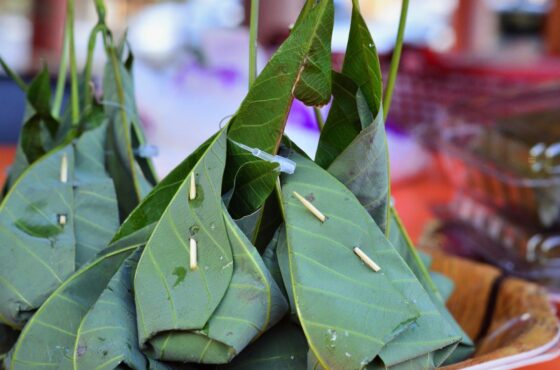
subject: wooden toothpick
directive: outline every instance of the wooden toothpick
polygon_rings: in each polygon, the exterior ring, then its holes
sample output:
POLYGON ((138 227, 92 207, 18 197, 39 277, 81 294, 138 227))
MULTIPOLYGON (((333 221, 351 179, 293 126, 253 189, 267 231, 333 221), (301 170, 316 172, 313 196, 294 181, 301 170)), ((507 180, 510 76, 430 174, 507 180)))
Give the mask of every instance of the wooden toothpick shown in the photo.
POLYGON ((369 267, 375 272, 379 272, 381 269, 373 260, 362 251, 359 247, 355 247, 353 250, 356 255, 369 267))
POLYGON ((193 175, 192 173, 190 181, 189 198, 190 200, 194 200, 196 197, 196 185, 195 178, 195 174, 193 171, 193 175))
POLYGON ((60 177, 60 181, 63 183, 67 183, 68 179, 68 162, 67 153, 64 153, 61 160, 60 177))
POLYGON ((197 260, 197 243, 195 239, 191 238, 190 241, 190 269, 195 271, 198 267, 197 260))
POLYGON ((302 196, 298 193, 295 191, 293 191, 293 194, 304 206, 306 208, 316 217, 322 222, 325 222, 326 218, 324 214, 318 210, 315 206, 302 196))

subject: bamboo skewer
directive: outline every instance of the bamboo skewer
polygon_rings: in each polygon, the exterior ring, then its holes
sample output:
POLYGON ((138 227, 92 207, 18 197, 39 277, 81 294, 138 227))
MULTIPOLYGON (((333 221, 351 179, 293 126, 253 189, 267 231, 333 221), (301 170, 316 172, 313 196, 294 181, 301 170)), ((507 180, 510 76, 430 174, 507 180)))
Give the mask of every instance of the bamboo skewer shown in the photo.
POLYGON ((189 250, 190 258, 190 269, 195 271, 198 267, 197 258, 197 243, 195 239, 191 238, 190 241, 190 252, 189 250))
POLYGON ((304 206, 306 208, 318 219, 322 222, 324 223, 326 220, 326 216, 321 212, 311 203, 306 199, 298 193, 295 191, 293 191, 293 194, 304 206))
POLYGON ((68 179, 68 162, 67 153, 64 153, 61 160, 60 177, 60 181, 63 183, 67 183, 68 179))
POLYGON ((356 255, 369 267, 375 272, 379 272, 381 269, 373 260, 358 247, 355 247, 353 250, 356 255))
POLYGON ((194 171, 193 174, 191 176, 190 183, 189 196, 189 200, 194 200, 196 197, 196 187, 195 176, 194 171))

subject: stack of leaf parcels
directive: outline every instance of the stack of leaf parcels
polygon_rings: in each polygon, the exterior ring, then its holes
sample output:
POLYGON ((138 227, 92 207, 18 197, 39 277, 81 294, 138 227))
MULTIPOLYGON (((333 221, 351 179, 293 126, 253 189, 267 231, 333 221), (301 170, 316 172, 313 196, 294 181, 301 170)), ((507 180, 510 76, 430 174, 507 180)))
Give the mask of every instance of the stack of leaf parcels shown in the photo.
MULTIPOLYGON (((28 85, 3 63, 2 65, 19 85, 26 95, 26 111, 14 162, 1 195, 0 212, 0 325, 0 350, 13 336, 13 329, 19 330, 56 288, 107 246, 124 218, 133 210, 157 182, 149 160, 136 154, 144 147, 144 138, 134 101, 130 57, 124 63, 124 47, 116 48, 111 42, 110 35, 106 34, 106 52, 110 62, 105 70, 103 100, 95 99, 91 84, 81 84, 73 67, 71 77, 71 101, 60 115, 66 70, 62 72, 55 95, 55 99, 51 100, 51 81, 46 67, 28 85)), ((70 40, 67 36, 65 48, 69 47, 70 40)), ((88 58, 91 64, 92 48, 88 58)), ((95 41, 97 30, 91 37, 95 41)))
MULTIPOLYGON (((472 353, 472 343, 445 308, 444 299, 451 289, 444 277, 430 274, 409 240, 389 199, 388 162, 382 108, 382 81, 374 43, 355 1, 345 61, 340 72, 332 71, 330 47, 334 15, 333 0, 308 0, 290 35, 258 77, 231 121, 201 146, 156 186, 129 216, 103 251, 60 285, 29 320, 4 362, 8 369, 54 368, 69 369, 194 369, 201 368, 270 369, 426 369, 457 361, 472 353), (314 107, 326 104, 332 99, 332 106, 321 135, 315 162, 308 157, 282 133, 294 98, 314 107), (286 170, 285 164, 295 165, 295 171, 286 170)), ((52 155, 53 162, 40 167, 55 172, 53 181, 44 183, 43 191, 51 193, 61 184, 56 175, 65 152, 71 164, 71 147, 52 155)), ((29 255, 26 261, 35 261, 37 270, 58 257, 29 255)), ((42 267, 42 276, 29 275, 23 287, 40 283, 49 270, 42 267)), ((61 245, 33 245, 33 250, 57 253, 61 245)), ((36 222, 44 212, 29 212, 24 219, 36 222)), ((7 284, 0 296, 13 289, 7 284)), ((63 212, 53 208, 47 215, 63 212)))

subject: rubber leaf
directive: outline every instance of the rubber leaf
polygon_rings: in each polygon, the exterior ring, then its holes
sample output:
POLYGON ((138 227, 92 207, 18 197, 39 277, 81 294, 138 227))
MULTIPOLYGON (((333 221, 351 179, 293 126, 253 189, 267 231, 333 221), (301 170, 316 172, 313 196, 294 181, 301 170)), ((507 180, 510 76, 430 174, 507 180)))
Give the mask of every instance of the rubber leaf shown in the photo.
POLYGON ((342 73, 350 78, 357 83, 364 96, 372 116, 375 117, 379 114, 381 108, 382 90, 382 80, 379 60, 373 39, 368 29, 367 25, 358 8, 355 5, 352 10, 352 14, 350 31, 346 53, 342 69, 342 73))
POLYGON ((137 247, 130 247, 108 253, 81 269, 64 282, 45 302, 24 328, 15 346, 6 360, 6 365, 9 370, 44 368, 48 367, 61 368, 73 368, 68 362, 74 351, 76 338, 81 322, 91 308, 97 301, 121 266, 124 261, 137 247))
MULTIPOLYGON (((445 300, 434 283, 427 269, 423 263, 418 252, 410 240, 400 221, 395 209, 391 208, 391 230, 388 236, 391 242, 408 265, 429 295, 431 300, 441 316, 447 324, 460 339, 460 343, 456 350, 460 352, 459 359, 471 354, 473 350, 473 344, 471 340, 454 319, 445 306, 445 300)), ((437 367, 445 361, 447 356, 440 356, 436 353, 434 357, 437 367)), ((443 354, 447 353, 444 349, 443 354)))
POLYGON ((230 285, 222 301, 203 329, 163 335, 151 342, 154 348, 162 348, 164 344, 158 345, 155 341, 167 342, 164 353, 156 353, 154 357, 174 361, 180 361, 215 364, 228 363, 232 358, 243 350, 251 341, 277 322, 287 310, 287 304, 278 287, 268 272, 260 256, 224 208, 224 216, 229 240, 233 254, 233 263, 234 269, 230 285))
POLYGON ((292 101, 294 97, 309 105, 324 105, 330 100, 331 90, 331 64, 330 45, 334 16, 334 7, 331 0, 309 0, 308 4, 314 3, 304 20, 295 27, 288 38, 280 47, 255 81, 230 124, 229 135, 235 141, 272 153, 277 149, 292 101))
POLYGON ((283 178, 282 191, 287 244, 285 249, 278 248, 278 257, 282 269, 281 255, 287 256, 291 283, 294 305, 311 350, 322 366, 328 368, 361 368, 373 360, 388 342, 408 328, 419 315, 411 301, 405 298, 391 280, 390 272, 402 273, 404 263, 376 225, 350 191, 325 171, 309 160, 295 154, 289 158, 296 161, 298 170, 294 174, 283 178), (324 224, 312 215, 293 194, 297 191, 328 217, 324 224), (382 267, 382 271, 376 274, 354 254, 354 247, 358 247, 382 267))
POLYGON ((360 90, 357 84, 350 78, 340 73, 333 72, 333 99, 326 122, 321 132, 320 139, 315 160, 322 167, 327 168, 336 158, 354 139, 362 130, 363 128, 357 107, 357 95, 360 90))
POLYGON ((155 184, 156 177, 148 159, 139 157, 136 154, 140 146, 145 144, 134 99, 134 88, 132 76, 121 61, 117 59, 116 52, 112 50, 108 53, 110 59, 105 68, 103 83, 103 103, 109 122, 109 127, 106 146, 107 152, 107 168, 115 183, 122 220, 128 215, 150 191, 155 184))
POLYGON ((434 369, 438 366, 435 365, 433 353, 428 353, 422 356, 391 366, 387 366, 379 361, 366 367, 366 370, 429 370, 434 369))
POLYGON ((19 178, 0 205, 0 308, 0 318, 9 325, 20 327, 55 289, 80 266, 93 257, 108 244, 118 226, 118 210, 113 184, 103 167, 104 152, 101 144, 104 137, 104 127, 83 134, 76 143, 51 152, 36 162, 19 178))
POLYGON ((74 369, 111 369, 118 368, 120 364, 132 369, 143 369, 147 367, 147 360, 138 347, 138 341, 136 323, 136 316, 132 286, 132 278, 141 250, 139 249, 124 262, 97 300, 92 306, 81 322, 78 330, 72 357, 74 369))
MULTIPOLYGON (((258 210, 263 205, 274 189, 279 175, 279 165, 276 163, 268 162, 254 157, 253 159, 246 162, 240 167, 234 177, 233 192, 228 207, 233 218, 238 219, 251 214, 258 210)), ((246 150, 239 148, 232 149, 230 144, 229 156, 229 160, 237 155, 245 156, 246 150)))
POLYGON ((271 275, 278 285, 283 292, 286 297, 287 295, 280 268, 277 255, 278 243, 281 241, 280 236, 281 231, 285 242, 285 232, 283 227, 277 231, 262 255, 262 258, 264 263, 271 275))
POLYGON ((328 171, 353 192, 363 206, 376 222, 381 230, 385 232, 387 223, 389 178, 386 151, 386 136, 384 126, 382 121, 383 113, 380 112, 372 125, 365 128, 339 156, 328 166, 328 171))
POLYGON ((171 356, 160 339, 171 331, 179 337, 183 332, 203 329, 222 299, 229 285, 233 271, 232 251, 228 241, 226 228, 222 213, 221 187, 226 155, 226 130, 222 130, 189 173, 161 215, 139 261, 134 280, 136 307, 138 314, 139 340, 144 350, 171 356), (191 239, 196 241, 198 252, 198 268, 191 270, 189 266, 190 248, 191 239), (190 181, 194 175, 196 187, 196 199, 189 200, 190 181))
POLYGON ((307 352, 308 346, 305 337, 300 328, 286 320, 284 320, 266 333, 256 342, 250 346, 229 364, 221 367, 219 369, 244 370, 260 370, 264 369, 273 370, 300 370, 305 369, 307 352))
POLYGON ((353 192, 376 222, 382 231, 386 231, 389 207, 388 202, 389 177, 388 156, 381 100, 382 85, 379 62, 373 40, 365 22, 358 9, 353 7, 351 26, 342 74, 346 79, 340 77, 335 89, 335 99, 321 135, 316 157, 317 163, 326 168, 353 192))
MULTIPOLYGON (((275 155, 278 149, 294 97, 309 105, 323 105, 329 102, 331 95, 331 52, 330 48, 334 18, 334 6, 332 0, 307 0, 305 6, 306 16, 296 24, 290 35, 273 56, 251 87, 239 109, 230 122, 228 135, 234 141, 275 155)), ((227 165, 232 173, 225 178, 232 178, 243 164, 255 158, 248 152, 232 158, 232 163, 227 165)))
POLYGON ((442 296, 443 302, 447 302, 449 298, 454 290, 454 282, 449 278, 442 274, 435 272, 430 272, 430 276, 435 285, 436 285, 437 289, 442 296))
POLYGON ((236 220, 235 221, 238 226, 243 232, 249 240, 253 239, 260 220, 262 216, 262 208, 258 208, 255 212, 236 220))
POLYGON ((19 137, 16 153, 16 157, 14 162, 10 169, 8 179, 6 185, 6 192, 13 184, 29 166, 48 152, 55 147, 55 140, 59 124, 51 115, 50 108, 50 99, 51 95, 50 76, 48 69, 45 66, 41 71, 31 82, 26 90, 26 108, 24 120, 19 137))

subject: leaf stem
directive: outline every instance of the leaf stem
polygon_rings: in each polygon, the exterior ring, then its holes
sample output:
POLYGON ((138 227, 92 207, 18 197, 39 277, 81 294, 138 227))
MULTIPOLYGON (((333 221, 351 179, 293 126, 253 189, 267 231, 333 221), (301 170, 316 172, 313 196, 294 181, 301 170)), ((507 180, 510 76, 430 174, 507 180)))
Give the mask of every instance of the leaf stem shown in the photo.
POLYGON ((55 96, 52 109, 52 116, 57 119, 60 118, 60 112, 64 95, 66 82, 68 64, 69 52, 69 43, 68 26, 68 22, 67 22, 64 29, 63 48, 60 60, 55 96))
POLYGON ((74 0, 68 0, 67 21, 69 45, 70 63, 71 87, 71 101, 72 123, 74 126, 78 125, 80 118, 79 95, 78 78, 76 56, 74 33, 74 0))
POLYGON ((99 22, 94 28, 91 33, 88 42, 88 49, 86 63, 84 73, 84 102, 86 109, 90 105, 91 95, 91 90, 89 84, 92 78, 93 65, 93 61, 94 53, 98 35, 100 33, 105 34, 106 30, 107 30, 105 24, 99 22))
POLYGON ((313 108, 317 124, 318 127, 320 132, 321 132, 323 128, 325 123, 320 108, 314 106, 313 108))
POLYGON ((23 92, 26 92, 28 87, 27 85, 19 75, 8 66, 4 60, 0 57, 0 65, 4 71, 8 76, 10 78, 14 81, 23 92))
POLYGON ((118 53, 117 48, 111 39, 110 45, 107 49, 109 59, 114 75, 115 82, 114 80, 118 100, 122 129, 127 144, 126 147, 127 158, 129 162, 130 167, 133 180, 135 194, 136 194, 139 201, 142 197, 142 192, 137 177, 136 171, 134 170, 135 162, 132 146, 130 123, 127 113, 125 92, 123 82, 123 78, 121 74, 121 63, 118 57, 118 53))
POLYGON ((393 94, 402 51, 406 21, 409 4, 409 0, 403 0, 399 22, 396 42, 391 62, 389 75, 384 95, 383 103, 384 119, 386 121, 390 108, 393 94))
POLYGON ((249 54, 249 87, 251 87, 257 77, 257 38, 258 32, 259 10, 259 0, 251 0, 250 25, 250 37, 249 54))

